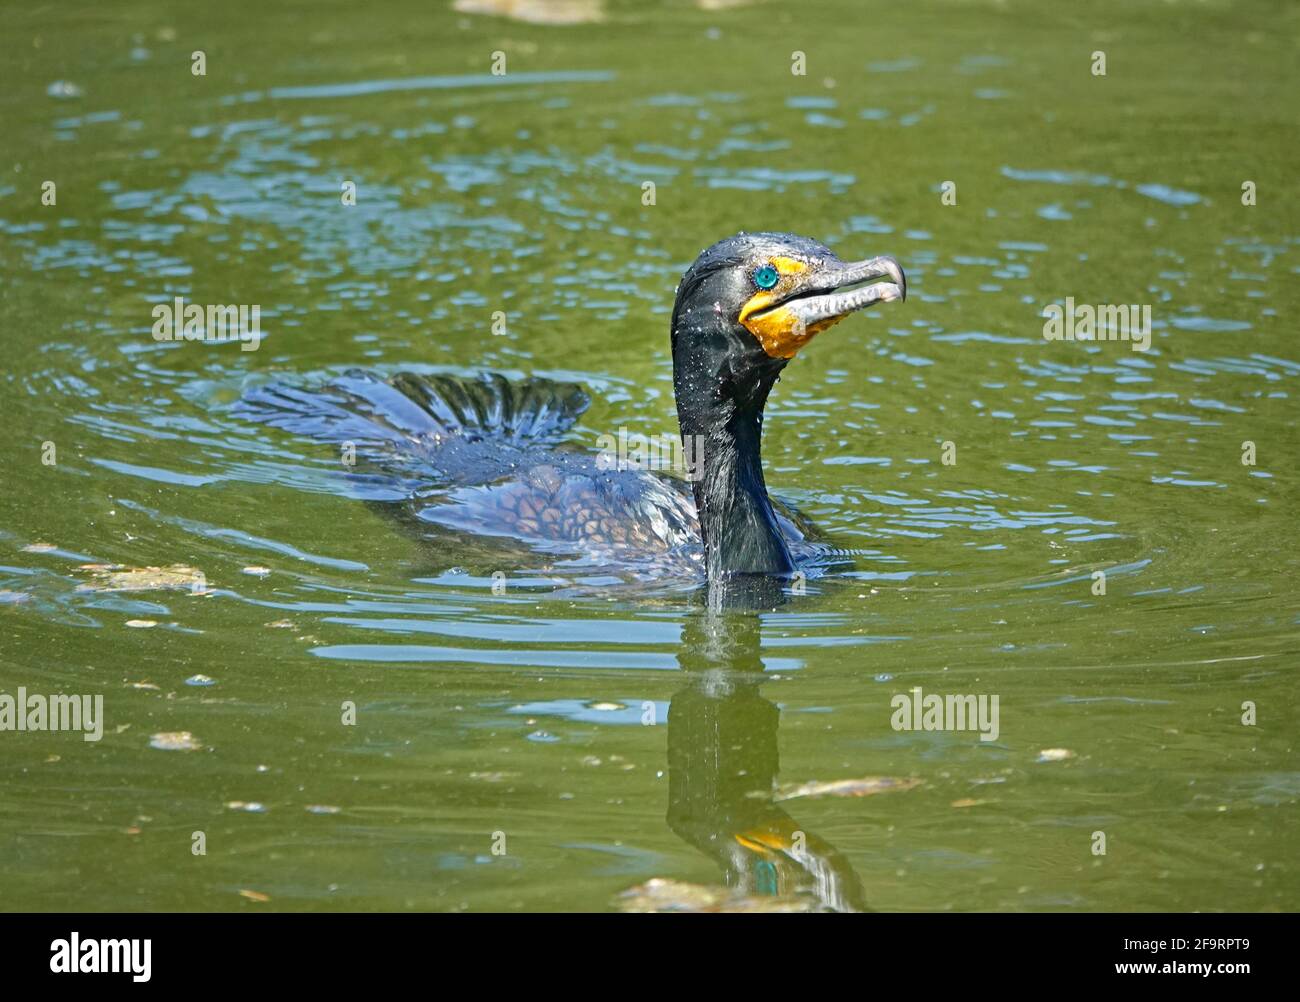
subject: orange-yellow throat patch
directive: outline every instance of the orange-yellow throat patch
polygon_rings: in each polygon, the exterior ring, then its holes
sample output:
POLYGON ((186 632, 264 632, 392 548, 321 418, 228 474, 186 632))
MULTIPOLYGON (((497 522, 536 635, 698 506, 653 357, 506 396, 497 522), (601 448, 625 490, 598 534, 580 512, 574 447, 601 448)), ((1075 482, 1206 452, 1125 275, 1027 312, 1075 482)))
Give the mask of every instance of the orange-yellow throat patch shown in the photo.
POLYGON ((772 357, 791 358, 815 336, 843 319, 843 315, 831 317, 809 325, 803 324, 788 308, 782 307, 757 317, 746 316, 747 311, 753 313, 748 304, 741 315, 741 323, 755 336, 766 353, 772 357))

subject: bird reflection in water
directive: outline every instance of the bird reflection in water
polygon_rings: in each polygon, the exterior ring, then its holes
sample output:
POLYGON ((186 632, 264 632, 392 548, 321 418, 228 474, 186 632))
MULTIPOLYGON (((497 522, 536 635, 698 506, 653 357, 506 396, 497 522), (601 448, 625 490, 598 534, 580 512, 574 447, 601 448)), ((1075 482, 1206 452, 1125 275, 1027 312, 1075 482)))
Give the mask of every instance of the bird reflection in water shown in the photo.
MULTIPOLYGON (((779 709, 759 692, 765 675, 760 655, 759 615, 729 606, 754 607, 759 596, 736 593, 735 585, 721 600, 714 589, 708 607, 687 619, 678 660, 689 681, 671 699, 668 722, 669 801, 667 822, 675 834, 719 863, 731 892, 744 897, 775 896, 826 911, 865 911, 865 891, 845 856, 790 817, 773 799, 779 766, 779 709)), ((769 579, 754 579, 742 588, 777 588, 779 604, 779 584, 769 579)))

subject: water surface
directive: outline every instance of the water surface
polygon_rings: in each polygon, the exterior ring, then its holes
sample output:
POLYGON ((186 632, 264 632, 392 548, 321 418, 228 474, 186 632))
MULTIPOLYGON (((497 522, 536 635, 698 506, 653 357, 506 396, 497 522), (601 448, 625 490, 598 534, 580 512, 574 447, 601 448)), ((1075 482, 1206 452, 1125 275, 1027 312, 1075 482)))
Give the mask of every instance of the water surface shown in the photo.
MULTIPOLYGON (((241 0, 206 9, 130 1, 9 10, 0 55, 0 328, 7 353, 0 385, 0 692, 102 693, 105 737, 0 732, 0 900, 6 909, 610 909, 654 877, 717 888, 738 833, 803 833, 829 878, 782 886, 806 903, 899 910, 1293 910, 1300 903, 1295 476, 1297 425, 1296 10, 1260 3, 1040 5, 963 3, 774 5, 604 4, 603 20, 555 26, 453 10, 445 3, 267 5, 241 0), (893 253, 909 272, 910 299, 839 324, 789 366, 766 413, 767 482, 818 524, 848 564, 770 610, 709 616, 689 583, 630 584, 536 554, 504 559, 488 541, 432 545, 387 506, 363 500, 334 449, 232 417, 240 392, 276 377, 317 383, 342 370, 533 374, 583 383, 594 398, 571 440, 675 431, 667 325, 676 279, 702 247, 741 228, 803 232, 850 256, 893 253), (154 342, 151 307, 173 299, 261 305, 261 347, 154 342), (1042 311, 1065 301, 1152 305, 1153 346, 1044 342, 1042 311), (893 730, 890 699, 919 685, 925 692, 999 695, 1000 736, 893 730), (195 568, 203 586, 107 591, 88 565, 195 568), (772 788, 874 776, 900 781, 869 796, 773 798, 772 788), (1090 73, 1093 51, 1108 52, 1107 76, 1090 73), (152 737, 188 731, 190 751, 152 737)), ((762 898, 778 879, 756 848, 740 891, 762 898)))

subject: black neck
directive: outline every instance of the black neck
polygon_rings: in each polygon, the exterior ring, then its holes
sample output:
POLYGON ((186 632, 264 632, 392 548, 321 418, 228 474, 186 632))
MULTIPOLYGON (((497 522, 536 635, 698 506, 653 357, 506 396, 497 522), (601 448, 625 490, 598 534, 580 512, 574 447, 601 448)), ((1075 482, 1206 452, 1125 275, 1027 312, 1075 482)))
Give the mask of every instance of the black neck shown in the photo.
POLYGON ((780 367, 774 365, 743 400, 725 395, 727 378, 676 379, 679 421, 692 476, 708 577, 715 579, 741 574, 784 575, 795 569, 766 490, 761 461, 762 408, 780 367))

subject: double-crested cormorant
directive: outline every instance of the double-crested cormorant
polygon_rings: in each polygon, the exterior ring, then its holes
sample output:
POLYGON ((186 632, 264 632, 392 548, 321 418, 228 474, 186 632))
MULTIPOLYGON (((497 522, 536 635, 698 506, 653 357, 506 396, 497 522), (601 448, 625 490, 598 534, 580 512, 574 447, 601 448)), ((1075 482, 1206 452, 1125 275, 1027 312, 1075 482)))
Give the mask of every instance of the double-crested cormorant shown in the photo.
POLYGON ((533 378, 511 382, 496 373, 470 378, 400 374, 388 378, 353 370, 320 389, 304 390, 277 382, 248 392, 234 409, 240 415, 332 442, 347 442, 395 476, 373 496, 407 502, 423 520, 461 531, 523 540, 535 548, 587 558, 604 566, 621 565, 652 575, 705 572, 711 581, 747 575, 778 577, 791 573, 814 552, 792 519, 775 509, 766 491, 760 453, 763 411, 769 392, 789 360, 816 335, 850 314, 876 303, 906 298, 905 274, 891 256, 846 263, 820 242, 781 233, 743 233, 706 248, 686 272, 677 290, 671 328, 675 397, 691 482, 643 469, 609 469, 597 454, 562 445, 561 438, 589 403, 580 387, 533 378))

